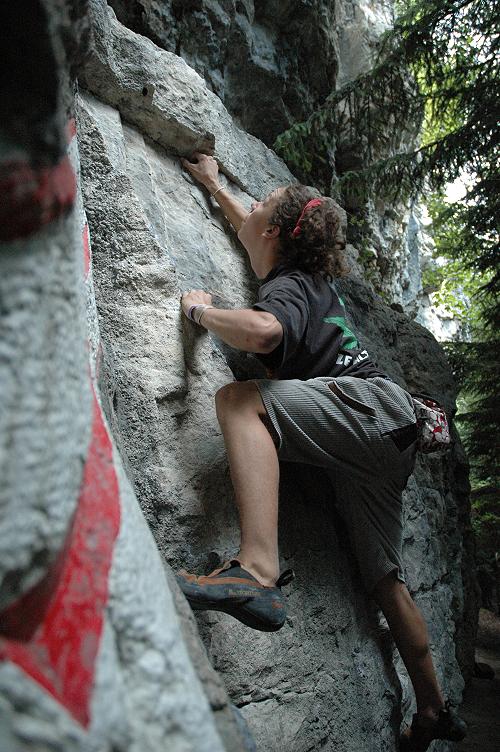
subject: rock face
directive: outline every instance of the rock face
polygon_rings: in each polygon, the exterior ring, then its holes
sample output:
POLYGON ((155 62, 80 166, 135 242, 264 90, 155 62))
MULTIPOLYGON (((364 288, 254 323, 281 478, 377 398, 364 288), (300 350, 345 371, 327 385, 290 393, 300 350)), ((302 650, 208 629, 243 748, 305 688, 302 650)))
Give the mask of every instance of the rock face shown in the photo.
POLYGON ((326 97, 334 86, 338 66, 336 8, 332 1, 285 0, 190 0, 183 2, 176 0, 113 0, 110 4, 123 24, 154 41, 156 45, 181 57, 206 80, 209 87, 222 101, 237 123, 269 145, 294 121, 305 119, 326 97))
MULTIPOLYGON (((77 105, 84 200, 91 230, 97 300, 104 346, 104 369, 109 419, 126 459, 129 474, 162 553, 172 566, 208 571, 237 550, 237 529, 223 445, 214 410, 213 395, 226 381, 260 374, 253 358, 236 354, 180 317, 179 299, 182 289, 200 287, 214 292, 217 304, 227 307, 248 305, 255 297, 255 283, 226 221, 204 192, 182 171, 177 155, 193 149, 193 133, 207 136, 236 196, 247 206, 252 198, 291 179, 281 161, 233 124, 201 80, 173 54, 162 51, 102 13, 95 3, 94 48, 81 80, 91 93, 83 92, 77 105), (152 101, 139 99, 154 74, 152 101), (168 91, 181 92, 182 76, 186 76, 185 96, 174 99, 168 91), (221 121, 230 138, 221 138, 221 121)), ((317 471, 284 467, 282 480, 281 563, 295 567, 298 577, 288 596, 289 618, 282 632, 272 636, 252 632, 223 615, 212 614, 196 617, 212 662, 226 683, 230 696, 249 725, 259 750, 304 750, 323 746, 359 752, 375 749, 393 749, 401 718, 412 712, 408 680, 378 611, 365 597, 340 522, 333 516, 329 488, 317 471)), ((420 459, 405 495, 406 520, 405 559, 409 587, 427 617, 438 671, 448 697, 459 699, 463 682, 456 659, 455 641, 471 632, 470 600, 466 602, 470 549, 467 533, 467 482, 463 456, 458 443, 447 458, 420 459)), ((452 379, 437 343, 428 332, 379 300, 360 276, 341 283, 355 325, 363 332, 363 341, 395 380, 411 389, 433 392, 452 410, 454 398, 452 379)))
MULTIPOLYGON (((198 643, 195 619, 173 583, 169 567, 208 571, 237 551, 237 524, 224 448, 214 409, 214 393, 228 381, 263 375, 255 358, 237 353, 181 316, 179 302, 181 290, 200 287, 212 292, 217 306, 243 307, 255 300, 256 282, 229 225, 211 200, 180 167, 179 156, 197 148, 214 149, 225 182, 244 204, 293 179, 284 164, 259 140, 241 129, 202 78, 178 56, 120 24, 102 0, 83 1, 65 18, 66 4, 47 2, 56 41, 59 27, 66 28, 67 60, 58 58, 64 95, 59 101, 59 119, 75 105, 78 143, 70 145, 74 168, 81 158, 81 192, 72 215, 0 249, 2 338, 0 373, 6 407, 2 435, 12 439, 0 452, 2 475, 8 482, 1 504, 8 510, 9 537, 2 534, 2 620, 0 624, 0 729, 3 750, 100 750, 275 752, 338 749, 348 752, 393 751, 400 726, 414 711, 408 679, 381 614, 365 595, 341 522, 333 513, 330 487, 316 468, 282 467, 280 541, 282 565, 296 569, 297 579, 287 591, 289 616, 283 630, 273 635, 251 631, 225 615, 213 613, 195 617, 207 652, 198 643), (114 478, 121 523, 113 542, 107 593, 101 604, 102 629, 86 724, 74 717, 65 703, 16 660, 11 643, 20 633, 6 631, 5 611, 41 582, 62 550, 86 485, 84 469, 95 434, 96 419, 108 438, 105 468, 114 478), (73 60, 80 55, 66 19, 81 22, 89 46, 85 64, 79 66, 80 92, 74 104, 66 85, 73 60), (33 471, 37 489, 26 492, 23 481, 33 471), (153 530, 156 548, 142 516, 153 530)), ((445 694, 458 702, 466 673, 471 670, 475 606, 470 575, 472 560, 466 463, 457 441, 446 457, 420 458, 404 497, 406 524, 404 555, 408 585, 428 621, 433 653, 445 694)), ((350 248, 354 273, 339 286, 363 343, 391 377, 411 390, 432 392, 453 412, 455 390, 441 350, 430 333, 378 299, 356 264, 357 250, 350 248)), ((209 7, 213 19, 231 11, 256 39, 271 16, 285 28, 295 7, 305 13, 310 3, 206 2, 188 3, 193 15, 209 7)), ((191 20, 186 3, 145 2, 121 6, 148 10, 149 18, 175 14, 187 46, 191 20)), ((312 7, 321 24, 308 32, 313 42, 323 35, 321 9, 331 5, 318 3, 312 7)), ((0 152, 2 170, 11 153, 0 152)), ((167 33, 177 40, 175 23, 167 33)))

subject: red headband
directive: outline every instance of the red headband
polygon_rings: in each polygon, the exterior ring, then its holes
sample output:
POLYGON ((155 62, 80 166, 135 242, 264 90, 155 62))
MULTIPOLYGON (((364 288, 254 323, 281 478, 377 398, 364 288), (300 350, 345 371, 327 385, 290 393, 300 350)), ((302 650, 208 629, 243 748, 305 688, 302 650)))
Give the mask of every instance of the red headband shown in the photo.
POLYGON ((300 224, 307 210, 322 204, 323 200, 319 198, 315 198, 317 199, 313 199, 306 203, 299 218, 295 227, 291 234, 291 238, 295 238, 301 234, 301 228, 300 224))

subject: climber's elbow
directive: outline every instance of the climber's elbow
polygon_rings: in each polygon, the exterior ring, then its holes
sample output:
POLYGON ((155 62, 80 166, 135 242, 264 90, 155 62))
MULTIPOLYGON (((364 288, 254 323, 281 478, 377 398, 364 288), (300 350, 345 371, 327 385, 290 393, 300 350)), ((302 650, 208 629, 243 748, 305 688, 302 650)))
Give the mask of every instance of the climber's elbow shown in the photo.
POLYGON ((263 312, 262 316, 264 317, 256 338, 256 342, 254 352, 261 354, 267 354, 271 352, 281 343, 283 336, 283 327, 273 314, 263 312))

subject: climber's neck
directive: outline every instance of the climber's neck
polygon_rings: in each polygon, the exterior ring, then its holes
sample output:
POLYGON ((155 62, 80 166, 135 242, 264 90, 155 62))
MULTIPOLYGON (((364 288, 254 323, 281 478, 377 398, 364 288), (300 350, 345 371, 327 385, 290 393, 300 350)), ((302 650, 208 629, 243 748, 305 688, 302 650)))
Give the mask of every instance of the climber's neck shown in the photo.
POLYGON ((264 247, 259 248, 256 252, 248 249, 249 258, 252 268, 258 279, 264 279, 269 273, 279 262, 279 242, 266 244, 264 247))

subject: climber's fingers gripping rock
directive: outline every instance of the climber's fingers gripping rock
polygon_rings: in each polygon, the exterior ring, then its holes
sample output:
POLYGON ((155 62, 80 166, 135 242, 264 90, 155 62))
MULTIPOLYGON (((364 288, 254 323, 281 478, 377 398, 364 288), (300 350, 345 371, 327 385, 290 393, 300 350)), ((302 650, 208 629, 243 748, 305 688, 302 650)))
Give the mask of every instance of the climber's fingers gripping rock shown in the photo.
POLYGON ((181 298, 182 309, 187 317, 190 308, 195 305, 212 305, 212 295, 201 290, 189 290, 184 292, 181 298))
POLYGON ((209 189, 217 184, 219 170, 218 165, 214 157, 203 154, 199 152, 195 152, 189 160, 183 158, 181 161, 185 169, 199 182, 209 189), (190 161, 195 159, 196 162, 190 161))

